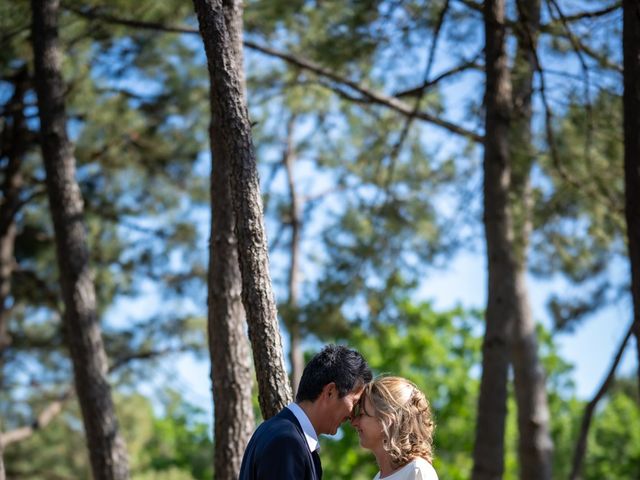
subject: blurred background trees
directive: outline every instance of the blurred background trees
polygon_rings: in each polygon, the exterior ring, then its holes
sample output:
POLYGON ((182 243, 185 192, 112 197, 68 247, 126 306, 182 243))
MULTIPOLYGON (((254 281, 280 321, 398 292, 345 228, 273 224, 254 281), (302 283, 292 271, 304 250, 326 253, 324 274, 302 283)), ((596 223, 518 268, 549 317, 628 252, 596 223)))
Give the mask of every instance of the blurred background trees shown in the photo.
MULTIPOLYGON (((482 376, 485 311, 436 310, 420 291, 461 254, 485 258, 492 249, 482 241, 486 222, 501 212, 486 203, 482 180, 508 180, 501 206, 511 219, 505 239, 516 279, 535 313, 546 307, 530 291, 531 281, 563 284, 545 299, 549 321, 532 316, 523 325, 515 314, 506 319, 501 403, 490 390, 485 404, 502 412, 504 447, 498 454, 503 478, 527 478, 520 440, 526 418, 517 419, 534 395, 546 395, 553 478, 569 477, 587 399, 576 397, 572 367, 557 351, 558 335, 571 335, 598 311, 614 304, 632 322, 627 224, 624 177, 622 7, 614 1, 505 1, 505 65, 512 83, 503 144, 510 150, 507 177, 487 177, 484 148, 487 76, 483 3, 470 0, 250 1, 244 3, 244 72, 247 103, 261 182, 273 285, 294 390, 306 355, 332 340, 358 347, 377 373, 404 374, 426 390, 436 412, 436 468, 442 478, 470 478, 474 463, 475 428, 486 407, 478 403, 482 376), (515 343, 513 330, 535 339, 527 352, 515 343), (520 360, 520 373, 511 369, 521 352, 540 361, 520 360)), ((59 29, 67 129, 74 148, 96 294, 96 313, 101 325, 120 430, 126 442, 131 478, 212 478, 214 439, 211 419, 179 388, 174 388, 172 364, 184 354, 203 360, 218 352, 211 336, 207 353, 207 269, 211 224, 209 123, 211 119, 207 62, 192 2, 66 0, 60 4, 59 29)), ((89 478, 90 472, 80 411, 73 394, 72 363, 65 347, 64 311, 40 149, 29 1, 0 0, 0 188, 0 411, 4 466, 8 478, 89 478)), ((581 478, 637 478, 640 474, 640 425, 637 381, 614 376, 593 410, 581 478)), ((323 439, 323 462, 326 478, 372 478, 376 470, 374 458, 358 448, 355 432, 345 425, 337 438, 323 439)), ((500 298, 512 302, 508 287, 500 298)))

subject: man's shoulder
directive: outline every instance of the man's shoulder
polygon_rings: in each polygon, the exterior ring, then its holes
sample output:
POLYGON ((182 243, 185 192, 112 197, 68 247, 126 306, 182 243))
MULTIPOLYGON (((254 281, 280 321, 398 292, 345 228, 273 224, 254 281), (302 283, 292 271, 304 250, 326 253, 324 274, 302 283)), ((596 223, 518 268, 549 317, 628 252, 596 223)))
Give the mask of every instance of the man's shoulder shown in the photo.
POLYGON ((255 433, 256 440, 283 441, 295 441, 295 443, 305 443, 300 431, 300 427, 293 415, 285 412, 280 413, 263 422, 258 428, 255 433))

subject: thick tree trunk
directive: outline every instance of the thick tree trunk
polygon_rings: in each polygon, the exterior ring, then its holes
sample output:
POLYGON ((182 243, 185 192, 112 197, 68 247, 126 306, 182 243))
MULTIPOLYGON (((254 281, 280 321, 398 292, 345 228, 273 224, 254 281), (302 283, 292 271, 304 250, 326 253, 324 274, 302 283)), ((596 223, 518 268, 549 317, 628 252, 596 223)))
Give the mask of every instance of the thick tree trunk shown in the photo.
POLYGON ((624 74, 624 139, 625 151, 624 155, 625 173, 625 208, 627 227, 628 244, 631 272, 631 284, 638 365, 638 383, 640 389, 640 134, 640 3, 636 0, 623 0, 623 40, 624 74))
MULTIPOLYGON (((239 265, 230 173, 231 163, 230 158, 215 154, 212 148, 211 201, 211 240, 210 244, 208 337, 212 368, 211 373, 215 419, 214 432, 214 468, 216 480, 234 480, 238 478, 243 453, 255 426, 255 421, 252 403, 252 392, 253 378, 249 343, 245 333, 245 314, 242 302, 242 280, 239 265)), ((225 8, 225 14, 237 20, 227 22, 229 34, 236 49, 236 56, 241 57, 241 4, 237 2, 225 8)), ((221 130, 220 116, 213 114, 210 136, 213 147, 215 134, 221 130)))
MULTIPOLYGON (((252 398, 253 379, 249 344, 245 332, 245 318, 241 295, 242 283, 238 260, 237 243, 234 230, 235 218, 232 207, 228 162, 217 156, 213 166, 211 181, 211 209, 212 215, 209 278, 209 345, 212 368, 212 379, 215 423, 214 432, 214 468, 216 479, 227 480, 238 479, 242 455, 255 426, 252 398)), ((212 125, 212 130, 218 129, 219 125, 212 125)))
POLYGON ((482 372, 476 429, 472 478, 476 480, 494 480, 502 478, 504 467, 504 430, 507 411, 507 381, 509 362, 509 347, 516 316, 516 286, 511 282, 517 273, 511 239, 512 223, 508 206, 508 196, 510 181, 509 140, 509 123, 511 115, 511 87, 505 47, 504 0, 487 0, 484 5, 486 72, 486 85, 485 100, 486 116, 484 162, 484 218, 488 265, 488 300, 486 314, 486 329, 483 344, 482 372))
POLYGON ((79 188, 75 178, 75 162, 70 141, 67 136, 64 102, 64 86, 61 74, 61 52, 58 45, 57 21, 59 4, 57 0, 32 0, 34 58, 41 133, 41 144, 47 179, 47 188, 55 233, 58 263, 65 310, 66 341, 69 348, 74 370, 75 385, 83 417, 94 479, 117 480, 129 478, 125 445, 119 434, 107 373, 108 365, 96 312, 95 288, 89 266, 89 256, 85 227, 83 221, 83 204, 79 188))
POLYGON ((536 53, 540 14, 540 0, 518 0, 519 22, 515 30, 518 43, 512 74, 513 89, 512 102, 512 117, 510 138, 511 186, 510 205, 514 230, 511 240, 516 265, 515 276, 508 280, 515 285, 514 312, 515 323, 511 357, 514 373, 515 390, 518 413, 519 455, 520 479, 525 480, 551 480, 553 447, 549 425, 550 418, 546 393, 545 376, 538 354, 538 345, 534 321, 529 303, 526 275, 529 238, 532 230, 531 219, 533 203, 530 182, 531 167, 533 163, 534 151, 531 132, 533 81, 537 59, 536 53))
POLYGON ((264 418, 270 418, 291 400, 291 391, 285 368, 276 310, 268 268, 267 244, 262 214, 262 206, 256 162, 251 136, 251 129, 243 91, 242 68, 234 35, 230 30, 230 25, 235 25, 233 2, 218 0, 193 0, 207 56, 211 85, 211 105, 213 124, 220 126, 212 134, 212 149, 215 163, 219 159, 229 159, 232 179, 232 194, 236 221, 240 266, 242 277, 242 293, 258 381, 260 405, 264 418))

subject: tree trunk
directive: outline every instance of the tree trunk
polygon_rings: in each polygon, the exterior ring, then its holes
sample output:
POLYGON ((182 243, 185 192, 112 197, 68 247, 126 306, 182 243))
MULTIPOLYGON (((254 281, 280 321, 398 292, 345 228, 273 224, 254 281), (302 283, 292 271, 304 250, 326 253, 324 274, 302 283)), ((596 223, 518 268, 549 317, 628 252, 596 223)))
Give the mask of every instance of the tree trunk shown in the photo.
POLYGON ((640 3, 636 0, 623 0, 623 21, 624 101, 624 131, 625 197, 625 208, 627 227, 628 244, 631 272, 631 283, 637 354, 639 364, 638 371, 638 384, 640 389, 640 134, 640 3))
POLYGON ((486 328, 483 343, 482 373, 477 418, 472 479, 477 480, 494 480, 502 478, 504 467, 504 430, 507 411, 507 381, 509 362, 509 345, 515 321, 516 286, 511 282, 518 272, 511 243, 512 222, 508 206, 508 196, 510 181, 509 142, 508 138, 511 113, 511 87, 505 48, 504 0, 487 0, 484 5, 486 73, 485 107, 486 111, 484 162, 484 218, 488 265, 488 298, 486 314, 486 328))
POLYGON ((41 136, 42 153, 45 165, 47 187, 54 228, 61 286, 65 307, 64 318, 67 342, 74 369, 75 385, 83 417, 92 470, 94 479, 117 480, 128 478, 128 464, 124 442, 120 437, 107 376, 107 361, 96 311, 95 289, 89 266, 89 254, 83 216, 83 204, 79 188, 75 178, 75 162, 70 141, 67 136, 64 100, 64 85, 61 73, 61 52, 58 45, 58 32, 57 21, 59 4, 57 0, 32 0, 32 35, 41 136))
MULTIPOLYGON (((11 280, 15 262, 14 250, 17 231, 15 217, 20 205, 20 193, 23 181, 20 168, 23 158, 27 151, 28 140, 24 137, 28 131, 24 115, 24 96, 27 89, 28 73, 26 65, 16 74, 14 84, 14 94, 7 104, 7 113, 11 120, 6 122, 7 128, 3 131, 2 146, 3 150, 1 157, 7 157, 7 164, 4 170, 4 180, 2 186, 2 201, 0 205, 0 389, 4 388, 4 354, 11 341, 7 328, 9 309, 9 300, 11 289, 11 280)), ((0 480, 5 480, 6 476, 4 467, 2 433, 0 429, 0 480)))
POLYGON ((574 451, 571 470, 569 477, 570 480, 580 480, 583 463, 587 448, 588 434, 592 418, 598 404, 606 394, 614 380, 616 370, 620 362, 628 342, 634 331, 634 322, 632 324, 620 345, 609 370, 603 382, 593 398, 586 406, 582 418, 580 430, 574 451))
MULTIPOLYGON (((212 215, 209 274, 209 345, 212 368, 212 379, 215 422, 214 433, 214 468, 216 479, 231 480, 238 478, 243 453, 255 426, 252 398, 253 379, 249 344, 245 334, 245 318, 241 295, 242 284, 238 261, 237 243, 234 230, 235 222, 230 189, 229 162, 216 156, 211 178, 211 209, 212 215)), ((212 132, 220 126, 212 124, 212 132)))
POLYGON ((27 66, 18 71, 14 78, 14 94, 7 104, 7 127, 2 133, 2 157, 6 157, 7 163, 4 172, 4 180, 2 186, 2 201, 0 205, 0 389, 4 385, 2 372, 4 351, 11 342, 7 329, 7 319, 10 307, 8 303, 11 290, 11 279, 15 263, 14 250, 17 231, 15 217, 20 207, 20 193, 22 189, 23 181, 21 170, 22 161, 27 152, 28 143, 28 130, 24 114, 24 96, 27 90, 29 81, 27 66))
MULTIPOLYGON (((214 408, 214 468, 216 480, 234 480, 238 478, 244 450, 255 427, 255 421, 252 403, 253 376, 251 366, 250 348, 245 332, 245 314, 242 302, 242 281, 239 265, 230 173, 230 158, 215 154, 212 148, 211 201, 211 230, 209 276, 209 312, 208 319, 209 345, 212 369, 211 374, 214 408)), ((229 34, 241 59, 241 21, 227 22, 229 34)), ((212 147, 215 133, 221 131, 220 116, 213 114, 210 133, 212 147)), ((241 20, 241 6, 239 2, 226 8, 225 14, 241 20)))
POLYGON ((546 392, 545 375, 538 356, 538 345, 534 321, 529 303, 526 275, 529 240, 532 228, 531 219, 533 203, 530 182, 531 167, 534 159, 531 130, 532 110, 533 79, 537 66, 536 52, 540 18, 540 0, 518 0, 519 21, 516 29, 517 47, 512 74, 513 90, 510 141, 511 182, 509 200, 514 231, 510 239, 515 265, 514 277, 506 279, 515 286, 515 296, 513 300, 515 325, 511 356, 514 373, 515 393, 518 412, 519 458, 520 476, 522 480, 551 479, 553 445, 550 434, 549 424, 550 418, 546 392))
POLYGON ((287 326, 290 340, 290 349, 289 354, 291 369, 290 379, 294 398, 300 381, 304 367, 304 361, 301 340, 301 328, 298 312, 299 261, 300 241, 300 231, 302 224, 300 199, 295 186, 295 177, 294 173, 295 155, 293 148, 293 133, 295 122, 295 115, 291 115, 287 127, 287 141, 283 157, 283 161, 287 175, 290 200, 290 209, 289 216, 291 231, 290 256, 288 287, 287 313, 285 321, 287 326))
POLYGON ((1 440, 0 441, 0 480, 5 480, 6 478, 6 473, 3 460, 3 455, 4 451, 3 450, 3 446, 1 440))
POLYGON ((268 257, 266 236, 263 223, 262 206, 255 155, 251 137, 251 129, 243 91, 242 66, 231 25, 236 25, 238 9, 232 9, 233 2, 220 0, 193 0, 207 56, 211 85, 211 106, 213 125, 220 125, 212 134, 212 149, 215 163, 218 159, 229 159, 234 210, 236 214, 236 232, 238 240, 240 268, 242 275, 242 293, 258 381, 260 406, 264 418, 270 418, 291 400, 291 391, 285 368, 276 310, 268 268, 268 257))

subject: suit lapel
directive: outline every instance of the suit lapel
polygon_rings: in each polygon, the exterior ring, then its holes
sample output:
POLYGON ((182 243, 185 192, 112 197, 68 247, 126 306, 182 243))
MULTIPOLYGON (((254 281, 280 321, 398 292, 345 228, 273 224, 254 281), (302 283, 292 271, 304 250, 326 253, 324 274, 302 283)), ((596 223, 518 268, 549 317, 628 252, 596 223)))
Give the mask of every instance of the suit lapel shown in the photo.
POLYGON ((315 476, 317 480, 320 480, 322 477, 322 468, 320 459, 319 454, 317 449, 313 452, 309 452, 308 444, 303 430, 299 422, 293 413, 286 407, 277 415, 281 415, 288 420, 292 422, 295 426, 305 446, 307 446, 307 450, 312 458, 315 472, 315 476))

